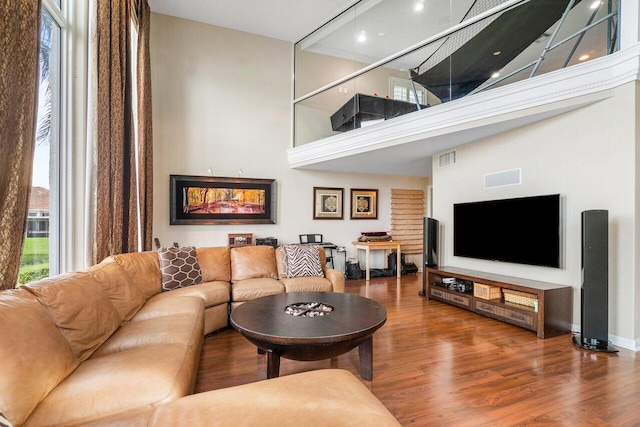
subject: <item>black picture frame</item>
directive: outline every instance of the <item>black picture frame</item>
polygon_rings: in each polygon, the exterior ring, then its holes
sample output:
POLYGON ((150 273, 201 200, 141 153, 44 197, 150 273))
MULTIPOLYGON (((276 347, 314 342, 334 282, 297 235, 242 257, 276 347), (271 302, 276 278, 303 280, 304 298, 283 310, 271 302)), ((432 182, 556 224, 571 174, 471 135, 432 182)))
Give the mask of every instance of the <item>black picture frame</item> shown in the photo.
POLYGON ((276 224, 277 188, 275 179, 264 179, 175 175, 170 175, 170 225, 205 225, 228 224, 276 224))

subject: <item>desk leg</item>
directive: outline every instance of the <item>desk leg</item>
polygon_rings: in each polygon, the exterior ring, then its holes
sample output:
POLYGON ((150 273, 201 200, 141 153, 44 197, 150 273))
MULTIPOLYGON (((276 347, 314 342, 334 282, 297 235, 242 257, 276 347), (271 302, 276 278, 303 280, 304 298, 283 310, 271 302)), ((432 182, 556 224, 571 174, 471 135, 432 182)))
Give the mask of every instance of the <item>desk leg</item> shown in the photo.
POLYGON ((367 246, 365 251, 366 253, 365 268, 366 274, 365 272, 365 277, 366 281, 369 281, 370 279, 370 251, 368 246, 367 246))
POLYGON ((402 269, 401 262, 401 252, 400 245, 398 245, 397 248, 397 257, 396 266, 397 274, 397 278, 401 278, 401 267, 402 269))

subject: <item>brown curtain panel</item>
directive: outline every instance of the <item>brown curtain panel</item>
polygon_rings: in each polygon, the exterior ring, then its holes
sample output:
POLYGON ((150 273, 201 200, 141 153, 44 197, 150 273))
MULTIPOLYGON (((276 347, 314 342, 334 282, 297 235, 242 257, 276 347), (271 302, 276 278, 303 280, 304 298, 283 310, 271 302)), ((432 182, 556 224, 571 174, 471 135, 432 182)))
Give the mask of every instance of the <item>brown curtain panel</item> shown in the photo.
POLYGON ((138 163, 139 204, 141 223, 141 234, 143 241, 143 250, 152 250, 152 231, 153 209, 152 199, 153 189, 153 159, 151 74, 149 40, 150 36, 150 10, 147 0, 138 0, 136 11, 138 26, 137 85, 138 109, 138 163))
POLYGON ((0 4, 0 151, 0 230, 0 289, 14 288, 17 283, 18 274, 26 224, 36 132, 39 71, 39 42, 41 1, 6 1, 2 0, 0 4))
POLYGON ((151 248, 151 214, 152 158, 150 76, 148 40, 149 34, 149 10, 147 1, 113 0, 109 2, 97 2, 96 39, 96 101, 98 106, 96 113, 96 196, 94 261, 98 262, 107 256, 120 253, 138 251, 138 234, 140 230, 143 240, 143 248, 151 248), (140 122, 143 126, 136 126, 133 122, 132 94, 133 88, 131 76, 132 54, 138 55, 139 69, 136 74, 143 85, 138 87, 140 122), (139 49, 142 53, 132 53, 130 48, 131 34, 130 28, 132 20, 142 23, 146 22, 147 28, 139 32, 143 42, 139 49), (136 153, 135 136, 136 128, 139 133, 139 161, 136 165, 136 153), (138 212, 140 212, 142 227, 138 227, 138 212), (143 11, 142 17, 138 17, 138 11, 143 11))

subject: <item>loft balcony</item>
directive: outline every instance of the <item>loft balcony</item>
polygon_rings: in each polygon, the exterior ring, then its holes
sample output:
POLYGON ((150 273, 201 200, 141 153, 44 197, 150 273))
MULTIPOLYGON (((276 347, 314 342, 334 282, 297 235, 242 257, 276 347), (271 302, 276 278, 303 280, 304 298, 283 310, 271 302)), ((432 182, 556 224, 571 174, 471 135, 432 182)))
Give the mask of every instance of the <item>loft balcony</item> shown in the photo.
MULTIPOLYGON (((612 95, 612 89, 637 77, 638 53, 636 47, 619 53, 618 1, 541 0, 505 1, 493 9, 485 5, 496 1, 455 2, 445 16, 457 24, 439 32, 433 17, 423 18, 423 25, 404 26, 414 39, 426 36, 423 40, 376 61, 373 52, 388 52, 390 41, 382 46, 358 47, 357 61, 349 61, 335 34, 361 34, 363 27, 375 28, 376 16, 388 16, 392 9, 406 10, 411 3, 401 0, 373 0, 360 3, 296 44, 294 119, 294 147, 288 151, 290 167, 301 168, 417 176, 431 176, 431 157, 435 154, 587 105, 612 95), (326 78, 348 68, 357 70, 327 84, 326 78), (420 29, 417 35, 407 28, 420 29)), ((389 26, 383 26, 377 34, 388 34, 389 26)), ((409 22, 410 16, 392 22, 409 22)), ((410 40, 405 33, 395 39, 410 40)), ((427 0, 425 7, 436 4, 427 0)))

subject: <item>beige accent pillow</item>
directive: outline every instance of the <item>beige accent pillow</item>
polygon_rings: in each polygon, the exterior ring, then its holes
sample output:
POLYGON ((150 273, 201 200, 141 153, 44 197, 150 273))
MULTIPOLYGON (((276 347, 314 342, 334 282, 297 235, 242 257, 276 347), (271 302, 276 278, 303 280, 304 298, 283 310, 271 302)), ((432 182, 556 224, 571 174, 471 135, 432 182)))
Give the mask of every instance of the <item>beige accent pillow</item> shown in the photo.
POLYGON ((64 274, 23 286, 36 296, 40 303, 46 306, 57 327, 68 341, 75 356, 81 361, 85 360, 90 357, 97 348, 112 335, 121 323, 120 316, 97 280, 86 272, 64 274))
POLYGON ((166 291, 201 283, 202 281, 202 274, 197 255, 196 248, 192 246, 188 247, 178 248, 173 247, 167 248, 159 248, 158 253, 162 282, 162 290, 166 291))

